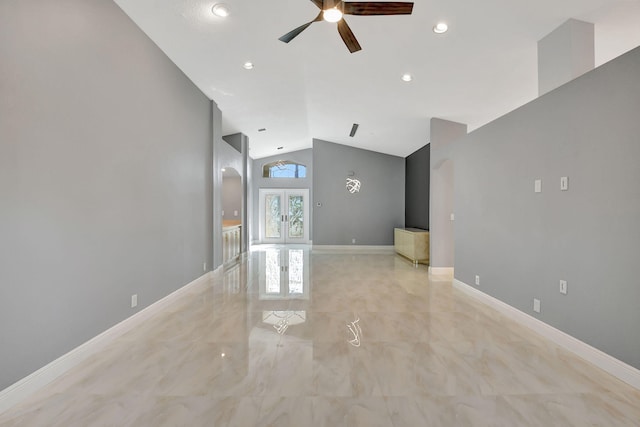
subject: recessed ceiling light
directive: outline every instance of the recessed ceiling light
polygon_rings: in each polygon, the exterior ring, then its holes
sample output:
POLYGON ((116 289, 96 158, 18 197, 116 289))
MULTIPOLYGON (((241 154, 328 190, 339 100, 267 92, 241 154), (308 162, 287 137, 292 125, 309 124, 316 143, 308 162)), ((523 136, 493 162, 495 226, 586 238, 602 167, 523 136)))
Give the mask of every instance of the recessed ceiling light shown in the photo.
POLYGON ((219 4, 215 4, 212 8, 212 13, 217 16, 220 17, 224 18, 228 16, 230 12, 228 7, 226 4, 222 3, 217 3, 219 4))
POLYGON ((338 9, 334 7, 323 11, 323 18, 325 21, 334 23, 339 21, 342 19, 343 13, 338 9))
POLYGON ((412 81, 413 78, 411 74, 405 73, 404 75, 403 73, 402 77, 401 77, 403 81, 408 82, 412 81))
POLYGON ((254 68, 254 64, 253 63, 248 61, 243 64, 243 68, 250 70, 254 68))
POLYGON ((437 34, 441 34, 445 33, 448 29, 448 25, 447 24, 443 22, 439 22, 433 27, 433 31, 437 34))

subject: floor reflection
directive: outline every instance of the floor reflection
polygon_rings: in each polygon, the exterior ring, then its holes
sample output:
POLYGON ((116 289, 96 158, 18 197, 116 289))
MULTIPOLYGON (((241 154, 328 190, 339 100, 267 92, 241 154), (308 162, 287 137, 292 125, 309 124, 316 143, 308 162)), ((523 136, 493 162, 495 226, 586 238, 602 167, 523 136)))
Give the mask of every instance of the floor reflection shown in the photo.
POLYGON ((259 266, 259 296, 261 300, 309 299, 310 265, 309 248, 268 247, 257 251, 259 266))
POLYGON ((356 314, 356 320, 352 321, 351 323, 347 325, 348 331, 352 334, 352 338, 348 340, 348 343, 355 347, 360 347, 362 331, 360 324, 360 319, 356 314))
POLYGON ((304 323, 307 317, 306 310, 288 310, 287 300, 308 300, 310 296, 310 251, 309 247, 297 248, 282 246, 255 247, 253 259, 258 259, 258 293, 260 301, 280 301, 278 309, 268 310, 262 310, 262 320, 264 324, 271 325, 279 335, 283 335, 290 327, 304 323))
POLYGON ((258 247, 240 261, 183 290, 149 317, 14 409, 0 416, 0 426, 78 426, 101 425, 134 426, 180 425, 189 426, 382 426, 535 426, 636 425, 640 415, 640 393, 452 287, 451 281, 431 281, 424 266, 417 267, 392 253, 362 253, 279 246, 258 247))
POLYGON ((294 326, 306 322, 306 311, 298 311, 286 310, 284 311, 263 311, 262 315, 263 317, 263 323, 272 325, 278 334, 284 334, 289 327, 290 326, 294 326))

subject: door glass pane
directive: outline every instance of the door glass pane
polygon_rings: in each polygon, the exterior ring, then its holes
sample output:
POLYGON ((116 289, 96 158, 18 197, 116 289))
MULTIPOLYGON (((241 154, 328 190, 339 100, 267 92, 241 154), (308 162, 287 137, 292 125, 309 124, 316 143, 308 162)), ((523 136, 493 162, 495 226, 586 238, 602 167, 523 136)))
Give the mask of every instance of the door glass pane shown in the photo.
POLYGON ((265 238, 281 238, 281 199, 280 195, 274 194, 267 194, 265 197, 265 238))
POLYGON ((266 294, 280 294, 281 290, 280 265, 280 250, 267 250, 266 253, 266 294))
POLYGON ((304 216, 303 195, 289 195, 289 220, 288 237, 299 238, 304 238, 304 216))
POLYGON ((303 250, 288 250, 289 260, 289 275, 288 279, 289 283, 289 294, 303 294, 304 288, 304 277, 303 250))

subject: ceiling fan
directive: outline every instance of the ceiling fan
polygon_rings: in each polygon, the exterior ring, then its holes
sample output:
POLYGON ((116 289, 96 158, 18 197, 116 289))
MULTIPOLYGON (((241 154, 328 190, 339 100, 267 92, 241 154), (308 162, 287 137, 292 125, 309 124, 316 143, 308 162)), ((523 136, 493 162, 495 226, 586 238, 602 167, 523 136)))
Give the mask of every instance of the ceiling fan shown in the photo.
POLYGON ((337 29, 344 42, 351 53, 361 50, 361 47, 351 29, 343 18, 343 15, 391 15, 412 14, 413 2, 365 2, 361 1, 347 2, 340 0, 311 0, 321 11, 315 19, 305 24, 300 26, 279 38, 279 40, 288 43, 314 22, 325 20, 329 22, 337 22, 337 29))

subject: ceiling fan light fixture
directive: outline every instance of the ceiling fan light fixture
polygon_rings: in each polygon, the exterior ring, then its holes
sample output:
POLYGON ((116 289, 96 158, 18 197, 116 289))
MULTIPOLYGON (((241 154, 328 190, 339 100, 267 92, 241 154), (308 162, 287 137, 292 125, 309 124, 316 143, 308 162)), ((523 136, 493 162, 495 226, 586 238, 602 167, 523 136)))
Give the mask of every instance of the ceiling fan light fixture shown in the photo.
POLYGON ((230 11, 227 5, 223 3, 216 3, 212 8, 212 13, 217 16, 223 18, 229 17, 230 11))
POLYGON ((448 26, 447 24, 443 22, 438 22, 433 28, 434 33, 438 34, 442 34, 448 31, 448 26))
POLYGON ((343 18, 343 13, 338 9, 336 7, 328 9, 327 9, 323 11, 323 18, 325 21, 334 23, 339 21, 343 18))

